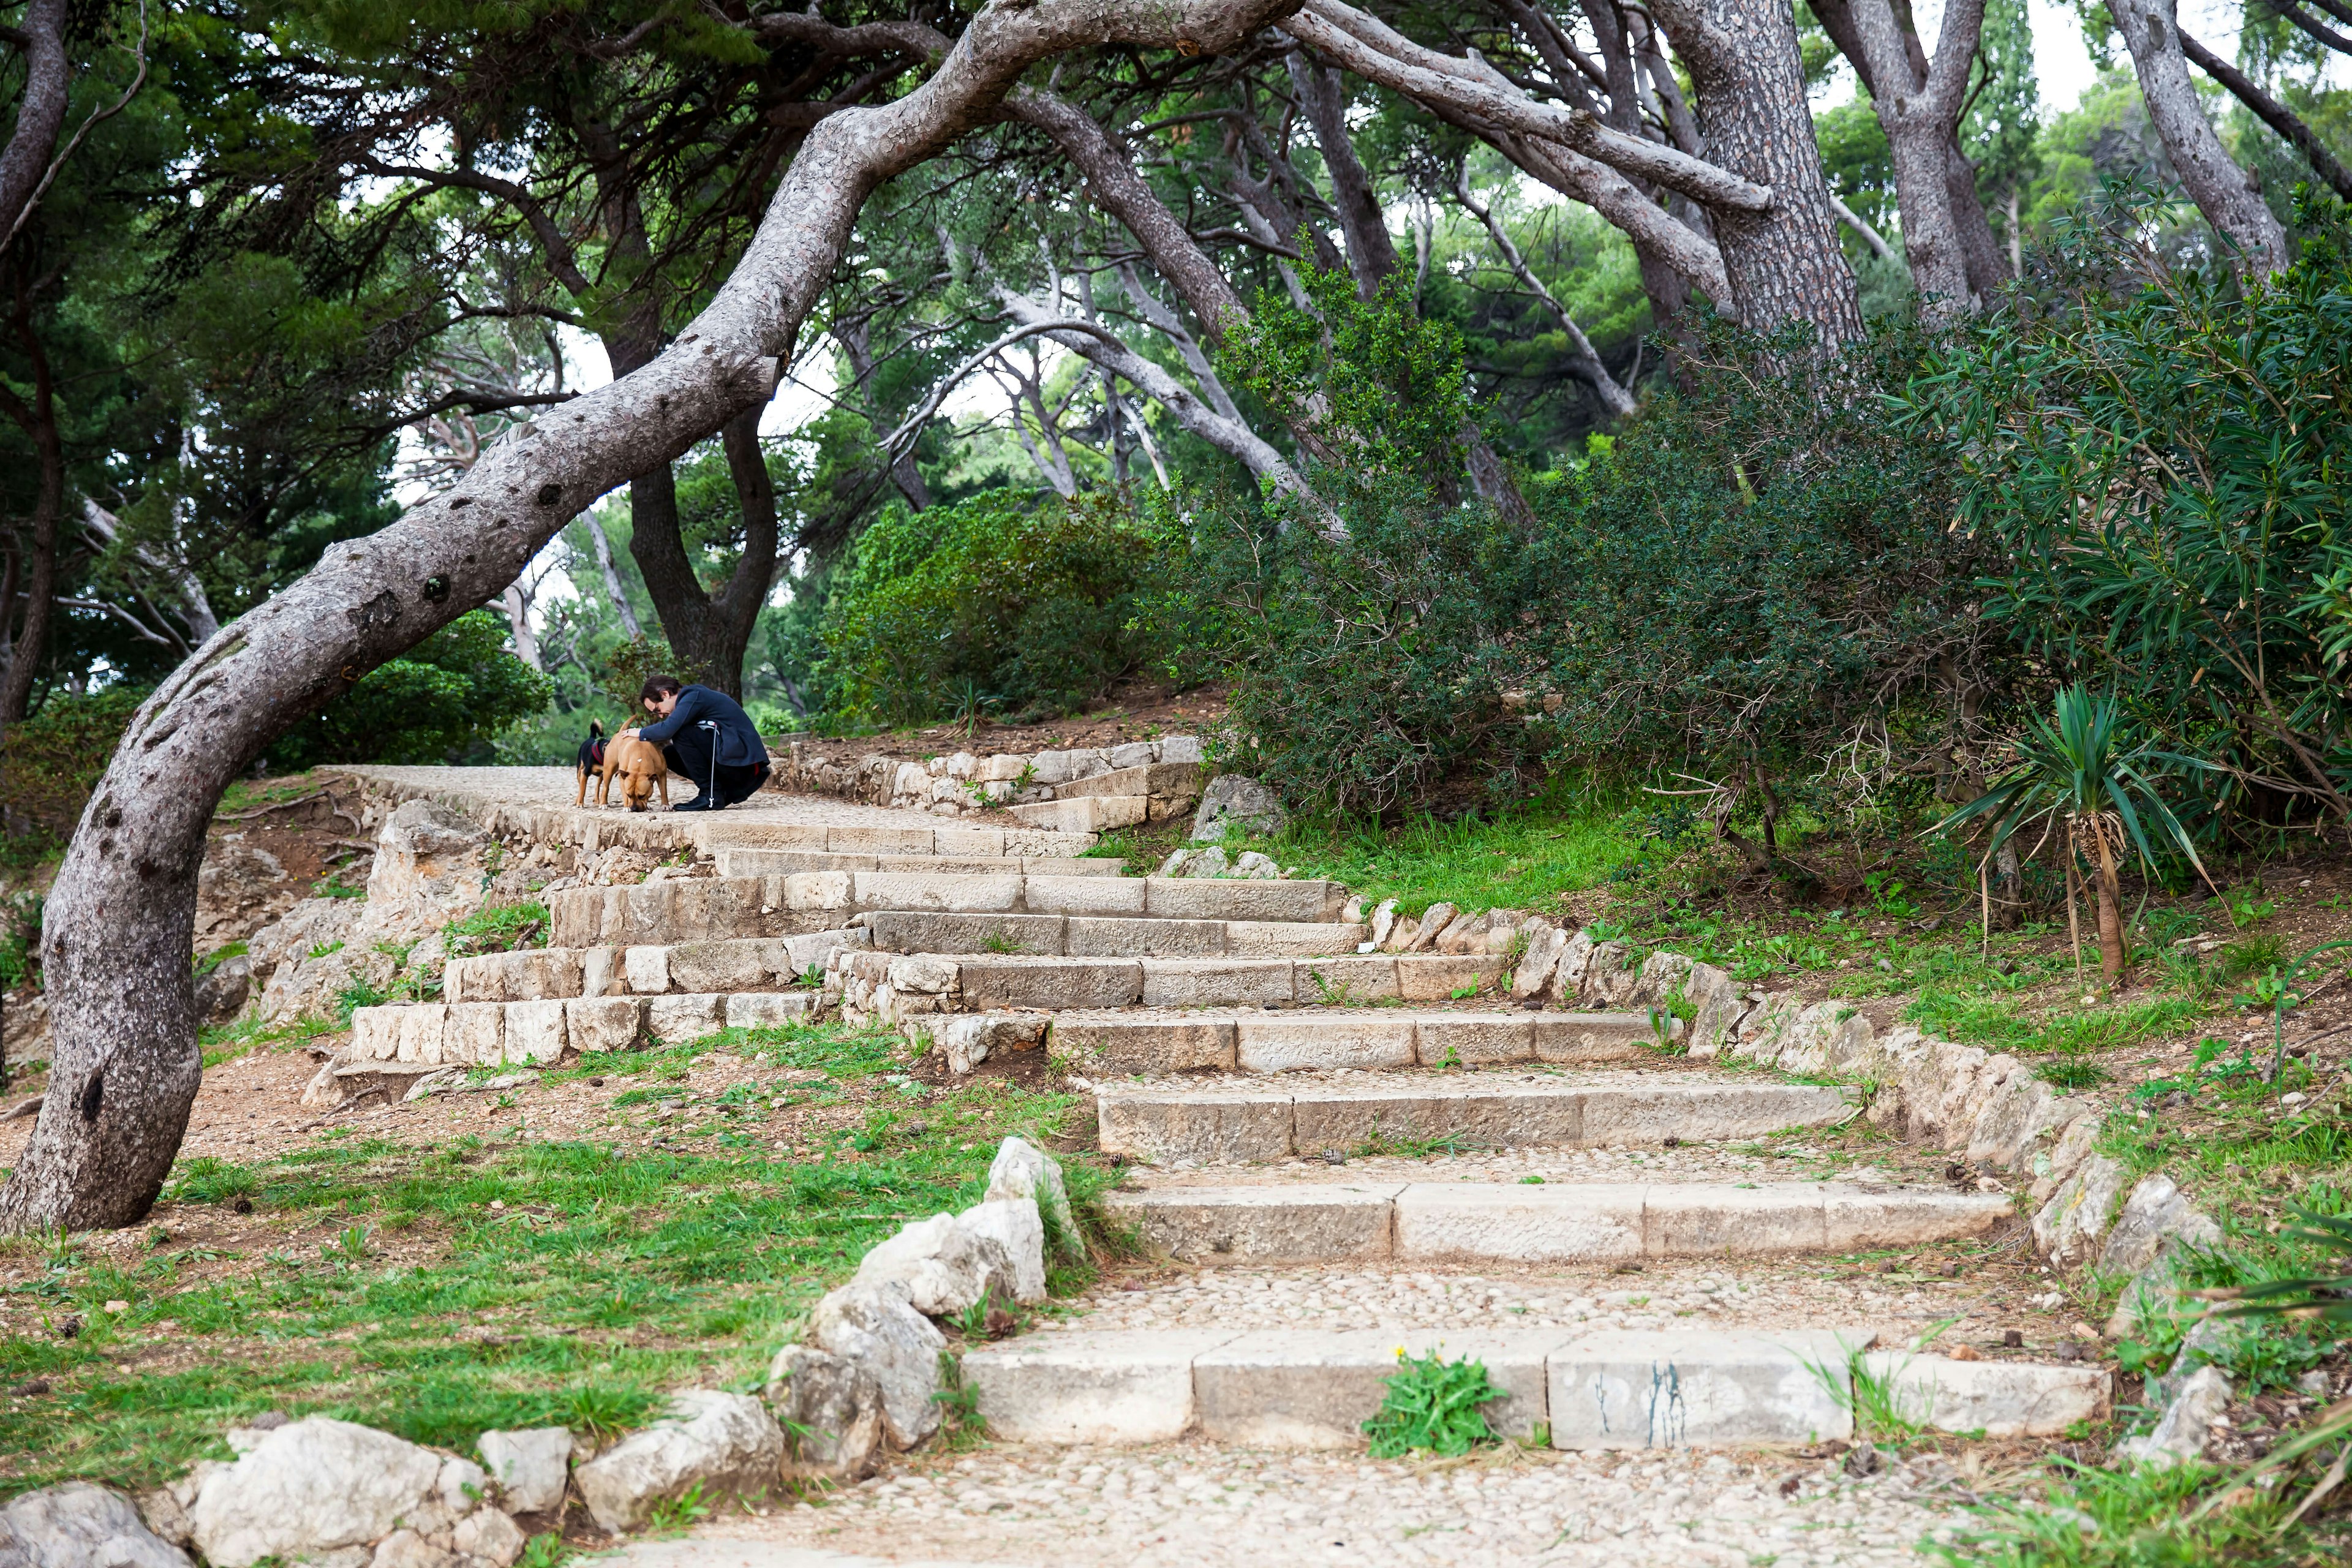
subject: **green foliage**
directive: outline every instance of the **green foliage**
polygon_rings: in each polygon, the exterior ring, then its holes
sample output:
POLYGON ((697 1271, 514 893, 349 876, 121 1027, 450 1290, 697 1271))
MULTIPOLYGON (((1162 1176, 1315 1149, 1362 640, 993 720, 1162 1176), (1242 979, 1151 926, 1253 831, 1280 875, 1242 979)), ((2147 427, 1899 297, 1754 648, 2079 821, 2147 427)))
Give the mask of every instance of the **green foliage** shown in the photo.
POLYGON ((1402 1347, 1397 1350, 1398 1370, 1386 1379, 1381 1409, 1364 1424, 1372 1458, 1396 1458, 1417 1451, 1456 1457, 1496 1439, 1481 1408, 1504 1394, 1491 1381, 1482 1361, 1464 1360, 1449 1363, 1436 1351, 1424 1357, 1409 1357, 1402 1347))
POLYGON ((130 721, 147 694, 144 689, 120 687, 84 696, 55 693, 30 716, 7 729, 0 740, 0 814, 12 832, 56 841, 68 837, 130 721))
POLYGON ((2352 415, 2341 395, 2342 365, 2352 362, 2352 275, 2340 216, 2328 217, 2294 268, 2245 289, 2227 268, 2175 266, 2155 245, 2147 191, 2117 186, 2102 207, 2060 226, 2041 280, 1931 353, 1906 405, 1905 424, 1942 433, 1965 471, 1958 521, 2011 557, 1985 611, 2045 659, 2120 689, 2171 744, 2263 776, 2266 790, 2299 794, 2340 813, 2352 808, 2352 706, 2341 671, 2352 640, 2352 415))
POLYGON ((2288 1528, 2288 1506, 2275 1494, 2256 1491, 2232 1499, 2232 1506, 2209 1512, 2200 1508, 2223 1476, 2212 1467, 2196 1462, 2168 1468, 2132 1466, 2113 1469, 2061 1458, 2051 1463, 2031 1488, 1978 1505, 1974 1521, 1946 1541, 1930 1541, 1926 1549, 1952 1568, 2285 1568, 2340 1560, 2323 1536, 2307 1527, 2288 1528))
POLYGON ((547 946, 551 916, 545 904, 534 901, 487 907, 446 924, 443 932, 447 957, 547 946))
POLYGON ((1000 490, 920 512, 892 507, 858 538, 853 561, 832 583, 821 635, 825 652, 817 677, 830 690, 829 711, 852 722, 900 724, 940 716, 965 691, 973 714, 989 706, 1015 718, 1069 712, 1137 664, 1146 647, 1135 623, 1160 563, 1157 541, 1112 494, 1036 501, 1000 490))
POLYGON ((270 754, 275 765, 292 772, 321 763, 373 762, 393 763, 444 763, 464 755, 509 724, 544 707, 551 695, 548 681, 506 648, 503 621, 485 609, 460 616, 398 658, 369 672, 319 714, 304 720, 277 743, 270 754))

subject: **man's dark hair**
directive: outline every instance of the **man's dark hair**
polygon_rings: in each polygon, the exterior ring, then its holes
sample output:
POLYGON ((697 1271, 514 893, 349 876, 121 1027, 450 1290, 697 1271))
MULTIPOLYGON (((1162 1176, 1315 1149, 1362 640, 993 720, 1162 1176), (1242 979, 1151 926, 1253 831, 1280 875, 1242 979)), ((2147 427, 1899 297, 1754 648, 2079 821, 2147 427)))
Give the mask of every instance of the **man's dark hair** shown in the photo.
POLYGON ((657 701, 666 695, 682 690, 682 683, 675 677, 663 675, 650 678, 644 682, 640 694, 642 701, 657 701))

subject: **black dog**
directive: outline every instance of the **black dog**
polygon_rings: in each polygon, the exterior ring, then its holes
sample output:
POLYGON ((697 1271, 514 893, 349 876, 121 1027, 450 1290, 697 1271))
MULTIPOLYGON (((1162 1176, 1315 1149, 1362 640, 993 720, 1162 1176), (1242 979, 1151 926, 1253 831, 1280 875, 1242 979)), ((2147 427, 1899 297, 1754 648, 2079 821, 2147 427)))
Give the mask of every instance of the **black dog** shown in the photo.
POLYGON ((602 722, 592 720, 589 737, 582 742, 576 754, 575 766, 579 785, 577 805, 584 805, 585 791, 591 778, 595 776, 604 767, 606 746, 602 722))

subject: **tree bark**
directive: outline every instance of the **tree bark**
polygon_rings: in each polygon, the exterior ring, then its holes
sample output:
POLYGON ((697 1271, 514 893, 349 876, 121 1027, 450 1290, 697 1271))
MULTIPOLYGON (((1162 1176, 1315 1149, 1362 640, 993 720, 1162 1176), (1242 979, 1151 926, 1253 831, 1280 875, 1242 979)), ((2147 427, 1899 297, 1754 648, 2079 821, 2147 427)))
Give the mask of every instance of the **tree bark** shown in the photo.
POLYGON ((28 0, 19 30, 26 73, 16 121, 5 150, 0 148, 0 237, 12 236, 39 189, 56 149, 68 105, 71 70, 63 36, 68 7, 66 0, 28 0))
POLYGON ((592 510, 584 514, 584 521, 590 534, 595 557, 606 593, 627 636, 634 640, 642 637, 642 629, 618 573, 608 538, 592 510))
POLYGON ((1290 79, 1311 124, 1329 177, 1346 245, 1346 258, 1360 300, 1375 299, 1383 281, 1399 268, 1400 261, 1372 182, 1355 153, 1346 119, 1346 91, 1338 70, 1319 66, 1295 49, 1285 57, 1290 79))
POLYGON ((1805 90, 1790 0, 1656 0, 1655 14, 1693 77, 1711 160, 1731 174, 1772 190, 1772 205, 1761 213, 1718 205, 1713 213, 1715 234, 1741 322, 1753 331, 1769 332, 1793 321, 1810 324, 1822 348, 1837 348, 1864 335, 1856 284, 1839 244, 1805 90))
POLYGON ((1465 165, 1456 171, 1456 195, 1465 209, 1479 219, 1522 289, 1534 295, 1570 340, 1570 368, 1588 385, 1612 418, 1628 418, 1636 409, 1634 397, 1608 373, 1590 341, 1567 309, 1538 278, 1490 207, 1476 201, 1465 165))
POLYGON ((2178 35, 2184 56, 2237 97, 2248 109, 2301 153, 2321 179, 2344 199, 2352 201, 2352 172, 2335 157, 2305 121, 2241 72, 2184 32, 2178 35))
POLYGON ((2284 227, 2266 205, 2252 176, 2230 158, 2203 110, 2184 57, 2172 0, 2106 0, 2107 7, 2129 49, 2151 121, 2179 178, 2209 223, 2240 253, 2243 268, 2257 274, 2281 270, 2294 260, 2284 227))
POLYGON ((0 676, 0 736, 26 716, 55 605, 58 559, 65 491, 65 467, 50 365, 34 321, 29 302, 20 291, 13 321, 34 373, 29 402, 0 386, 0 405, 22 428, 35 447, 38 470, 29 543, 23 574, 24 615, 12 640, 5 676, 0 676))
POLYGON ((2094 819, 2092 826, 2097 850, 2096 892, 2098 931, 2103 978, 2109 985, 2119 983, 2125 975, 2126 955, 2117 872, 2111 838, 2103 823, 2094 819))
POLYGON ((567 521, 603 494, 677 455, 772 397, 798 331, 833 274, 862 204, 879 183, 934 155, 974 126, 1033 63, 1075 48, 1109 45, 1212 54, 1237 47, 1281 14, 1289 0, 1180 0, 1150 7, 1104 7, 1091 0, 1032 0, 982 9, 927 83, 892 103, 828 115, 811 130, 733 272, 678 340, 650 363, 516 432, 453 487, 420 503, 376 535, 332 547, 313 570, 226 628, 168 678, 139 710, 91 799, 50 890, 42 946, 54 1030, 52 1081, 31 1140, 0 1194, 0 1230, 126 1226, 148 1213, 172 1166, 200 1078, 191 980, 191 923, 205 832, 223 791, 271 742, 375 667, 498 593, 567 521))
POLYGON ((1981 302, 1970 282, 1967 254, 1955 213, 1948 160, 1980 36, 1985 0, 1948 0, 1934 59, 1923 68, 1911 58, 1914 41, 1896 18, 1892 0, 1853 0, 1852 16, 1874 88, 1872 104, 1887 138, 1896 178, 1906 261, 1928 321, 1945 320, 1977 310, 1981 302))

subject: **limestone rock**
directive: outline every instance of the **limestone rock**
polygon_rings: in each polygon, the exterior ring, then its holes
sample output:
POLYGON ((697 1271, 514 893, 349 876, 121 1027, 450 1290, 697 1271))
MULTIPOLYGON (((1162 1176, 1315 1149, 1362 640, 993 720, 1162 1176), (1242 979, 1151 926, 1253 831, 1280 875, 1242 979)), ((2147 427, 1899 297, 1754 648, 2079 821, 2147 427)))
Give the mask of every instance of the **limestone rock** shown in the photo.
POLYGON ((786 1431, 786 1470, 793 1476, 846 1481, 858 1479, 873 1471, 883 1449, 884 1424, 881 1388, 873 1375, 851 1360, 808 1345, 792 1344, 781 1349, 771 1366, 765 1398, 786 1431))
POLYGON ((858 1284, 898 1284, 915 1310, 932 1317, 954 1315, 986 1299, 992 1289, 1007 1297, 1013 1293, 1015 1282, 1013 1261, 1001 1242, 962 1226, 955 1215, 939 1214, 927 1220, 908 1222, 896 1235, 873 1247, 861 1262, 853 1281, 858 1284))
POLYGON ((1377 949, 1384 949, 1398 923, 1398 900, 1392 898, 1381 901, 1373 910, 1370 924, 1369 938, 1377 949))
POLYGON ((380 1541, 400 1524, 446 1526, 454 1513, 439 1496, 443 1456, 374 1428, 324 1417, 309 1417, 264 1433, 234 1462, 208 1474, 189 1510, 194 1542, 213 1568, 245 1568, 267 1556, 289 1559, 380 1541))
MULTIPOLYGON (((1516 1000, 1524 1001, 1539 996, 1548 986, 1570 940, 1568 933, 1545 922, 1529 922, 1533 929, 1528 931, 1528 946, 1512 978, 1509 994, 1516 1000)), ((1382 933, 1375 926, 1375 941, 1382 933)))
POLYGON ((959 1075, 969 1073, 990 1058, 1018 1050, 1042 1047, 1049 1019, 1044 1015, 992 1013, 946 1016, 928 1028, 944 1055, 950 1072, 959 1075))
POLYGON ((363 912, 360 900, 313 897, 296 903, 281 919, 256 932, 248 941, 247 956, 251 975, 257 982, 267 982, 279 966, 317 948, 346 941, 363 912))
POLYGON ((453 1548, 460 1554, 491 1563, 498 1568, 508 1568, 520 1558, 528 1542, 525 1533, 504 1510, 484 1506, 460 1521, 452 1534, 453 1548))
POLYGON ((2115 1274, 2137 1274, 2150 1266, 2178 1234, 2192 1211, 2189 1199, 2169 1177, 2158 1173, 2144 1178, 2128 1194, 2099 1256, 2099 1267, 2115 1274))
POLYGON ((0 1510, 0 1564, 20 1568, 189 1568, 189 1558, 182 1550, 152 1532, 132 1503, 119 1493, 83 1482, 69 1482, 21 1495, 0 1510))
POLYGON ((1282 874, 1276 862, 1261 853, 1254 851, 1244 851, 1235 858, 1230 875, 1235 878, 1248 879, 1279 879, 1282 874))
POLYGON ((1280 831, 1287 823, 1287 813, 1274 793, 1257 781, 1242 774, 1226 773, 1210 782, 1200 799, 1192 837, 1195 842, 1216 842, 1226 837, 1230 828, 1246 835, 1269 836, 1280 831))
POLYGON ((242 953, 222 961, 195 979, 195 1005, 199 1020, 217 1024, 233 1020, 243 1009, 252 991, 252 974, 249 956, 242 953))
POLYGON ((853 1361, 875 1378, 882 1392, 886 1435, 898 1449, 910 1448, 938 1429, 940 1413, 932 1399, 940 1385, 939 1358, 946 1342, 940 1331, 909 1303, 904 1284, 854 1282, 824 1297, 811 1316, 810 1338, 819 1348, 853 1361))
POLYGON ((1429 906, 1414 926, 1411 935, 1404 935, 1402 927, 1392 939, 1398 942, 1395 951, 1402 952, 1427 951, 1433 946, 1439 935, 1455 918, 1457 911, 1453 904, 1442 901, 1429 906))
POLYGON ((1010 1276, 1010 1295, 1024 1305, 1045 1300, 1045 1235, 1038 1205, 1030 1198, 988 1200, 958 1215, 959 1228, 978 1242, 992 1241, 1004 1251, 1010 1276))
POLYGON ((1034 1200, 1058 1248, 1072 1258, 1084 1257, 1085 1244, 1069 1202, 1061 1167, 1051 1156, 1018 1136, 1008 1136, 1002 1143, 991 1167, 985 1200, 1028 1198, 1034 1200))
POLYGON ((2230 1380, 2219 1368, 2208 1365, 2192 1372, 2169 1402, 2151 1433, 2118 1443, 2117 1455, 2161 1469, 2202 1458, 2210 1439, 2212 1421, 2225 1413, 2233 1393, 2230 1380))
POLYGON ((755 1397, 698 1388, 676 1394, 664 1418, 631 1435, 576 1469, 575 1479, 598 1528, 615 1534, 640 1526, 657 1504, 674 1499, 699 1482, 705 1501, 765 1495, 780 1482, 784 1452, 782 1432, 765 1405, 755 1397))
POLYGON ((479 906, 485 850, 491 838, 487 830, 459 811, 429 799, 411 799, 395 807, 378 832, 376 852, 366 889, 372 916, 386 905, 440 910, 452 916, 479 906))
POLYGON ((1730 1037, 1745 1006, 1738 983, 1728 973, 1715 965, 1695 963, 1685 983, 1685 994, 1695 1009, 1686 1037, 1688 1055, 1694 1058, 1710 1058, 1719 1052, 1730 1037))
POLYGON ((402 1528, 392 1532, 377 1543, 370 1559, 370 1568, 461 1568, 456 1552, 438 1547, 415 1529, 402 1528))
POLYGON ((561 1426, 507 1431, 490 1429, 480 1434, 476 1445, 491 1476, 498 1481, 502 1500, 511 1512, 548 1514, 561 1506, 569 1477, 569 1463, 573 1441, 572 1432, 561 1426))
POLYGON ((2086 1160, 2079 1171, 2063 1184, 2031 1222, 2037 1248, 2060 1266, 2076 1265, 2085 1261, 2105 1235, 2130 1179, 2126 1168, 2107 1157, 2095 1155, 2086 1160))

